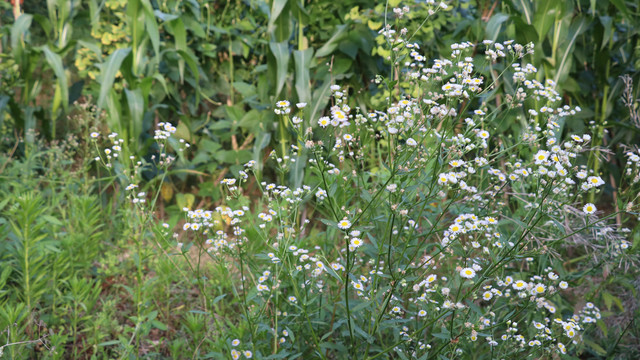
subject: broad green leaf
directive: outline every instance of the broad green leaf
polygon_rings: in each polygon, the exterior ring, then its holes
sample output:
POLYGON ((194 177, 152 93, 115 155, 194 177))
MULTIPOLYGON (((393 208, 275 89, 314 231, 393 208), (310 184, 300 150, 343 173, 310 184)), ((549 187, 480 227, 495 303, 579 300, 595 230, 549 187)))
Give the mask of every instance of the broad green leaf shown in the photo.
POLYGON ((502 25, 505 21, 509 19, 509 15, 501 13, 496 13, 491 17, 486 26, 485 34, 486 32, 486 38, 495 41, 498 37, 498 36, 502 31, 502 25))
POLYGON ((129 137, 133 138, 135 144, 135 140, 139 139, 139 137, 142 132, 142 126, 144 111, 145 111, 144 100, 141 89, 139 88, 133 90, 125 89, 125 93, 127 101, 130 116, 129 121, 129 137))
POLYGON ((155 74, 154 74, 153 78, 157 80, 162 86, 165 94, 169 95, 170 94, 167 86, 166 80, 161 74, 157 73, 155 74))
POLYGON ((44 214, 46 215, 42 215, 42 219, 50 224, 56 225, 59 226, 63 226, 63 224, 60 220, 53 216, 44 214))
POLYGON ((322 111, 327 104, 329 100, 330 95, 331 75, 327 75, 323 81, 322 85, 313 92, 312 101, 309 114, 309 121, 313 124, 315 123, 316 117, 320 111, 322 111))
POLYGON ((272 32, 274 24, 282 12, 282 11, 286 5, 288 0, 273 0, 271 10, 271 12, 269 16, 268 28, 268 32, 272 32))
POLYGON ((7 281, 12 271, 13 270, 11 266, 6 266, 4 270, 0 273, 0 289, 3 288, 7 281))
MULTIPOLYGON (((191 16, 183 16, 182 18, 186 28, 192 32, 192 34, 196 36, 204 39, 206 36, 206 34, 203 28, 203 24, 198 20, 191 16)), ((256 27, 254 26, 250 29, 252 30, 256 27)))
POLYGON ((535 27, 539 37, 538 41, 540 42, 546 37, 549 30, 558 16, 560 11, 559 6, 561 3, 556 0, 542 0, 536 3, 537 5, 534 18, 533 25, 535 27))
POLYGON ((237 125, 237 126, 250 132, 253 131, 260 126, 261 120, 260 111, 253 109, 245 114, 237 125))
POLYGON ((107 117, 107 122, 110 128, 119 131, 127 130, 122 126, 121 117, 121 105, 119 100, 118 95, 114 89, 107 89, 106 101, 105 99, 107 105, 106 108, 108 116, 107 117))
POLYGON ((186 208, 191 209, 195 201, 195 196, 192 194, 188 193, 184 194, 181 193, 176 195, 176 201, 179 208, 186 208))
POLYGON ((275 93, 278 97, 285 83, 287 75, 287 71, 289 62, 290 54, 288 44, 289 43, 285 41, 280 43, 272 42, 269 43, 270 49, 276 60, 276 89, 275 93))
POLYGON ((255 86, 249 83, 237 81, 233 83, 233 88, 245 98, 249 97, 256 94, 256 90, 255 86))
POLYGON ((524 20, 528 25, 532 24, 533 17, 530 2, 529 0, 517 0, 512 2, 512 4, 518 8, 521 12, 524 18, 524 20))
POLYGON ((536 43, 539 41, 539 37, 535 27, 523 21, 523 19, 519 16, 514 15, 510 17, 510 19, 518 30, 516 34, 515 40, 522 44, 531 43, 529 42, 536 43))
POLYGON ((286 15, 283 14, 277 18, 273 27, 269 28, 269 33, 271 36, 271 40, 277 42, 282 42, 287 41, 290 39, 293 29, 293 25, 290 11, 286 11, 286 15))
POLYGON ((294 51, 295 73, 296 78, 295 82, 295 86, 299 101, 307 103, 311 100, 311 91, 310 76, 309 72, 314 50, 310 48, 302 51, 294 51))
POLYGON ((225 106, 224 110, 227 116, 232 122, 237 124, 241 121, 245 114, 245 112, 242 107, 242 106, 237 105, 235 106, 225 106))
POLYGON ((609 336, 608 335, 608 331, 607 326, 602 320, 598 320, 597 319, 596 324, 600 330, 601 330, 605 337, 609 336))
POLYGON ((315 57, 320 58, 326 56, 332 53, 339 44, 343 37, 345 36, 348 29, 347 24, 337 25, 335 32, 329 40, 316 52, 315 57))
POLYGON ((607 353, 607 351, 605 350, 599 345, 591 340, 585 340, 585 344, 586 344, 599 355, 606 355, 607 353))
POLYGON ((144 11, 146 31, 151 41, 155 56, 153 58, 159 58, 160 54, 159 48, 160 46, 160 41, 158 25, 154 15, 153 8, 148 0, 141 0, 143 7, 144 11))
POLYGON ((40 25, 45 32, 45 33, 48 38, 52 37, 53 26, 52 25, 48 18, 42 15, 38 14, 34 14, 33 16, 33 20, 40 25))
MULTIPOLYGON (((144 98, 146 103, 147 102, 150 94, 151 94, 151 90, 154 83, 154 78, 150 77, 146 77, 142 79, 141 79, 139 83, 138 84, 138 88, 141 89, 143 100, 144 98)), ((155 104, 158 105, 160 104, 155 104)))
POLYGON ((116 76, 124 59, 128 56, 131 50, 130 48, 122 48, 115 51, 109 56, 106 62, 102 64, 101 75, 101 82, 100 91, 97 103, 98 109, 103 109, 106 98, 112 87, 116 76))
POLYGON ((102 52, 100 48, 96 42, 92 42, 80 40, 78 42, 79 45, 92 51, 100 63, 102 60, 102 52))
POLYGON ((602 37, 602 42, 600 46, 600 50, 604 49, 605 47, 609 42, 609 40, 612 40, 613 34, 613 19, 609 16, 600 16, 599 19, 602 26, 604 30, 602 37))
POLYGON ((289 180, 292 188, 300 188, 304 179, 306 165, 308 160, 306 155, 301 154, 296 160, 290 168, 289 180))
POLYGON ((200 77, 200 73, 198 69, 198 66, 197 59, 193 54, 192 52, 188 50, 184 51, 185 50, 179 50, 178 53, 183 61, 189 66, 190 71, 191 71, 194 78, 198 81, 200 77))
POLYGON ((26 139, 27 143, 33 143, 35 139, 35 135, 36 119, 34 115, 35 110, 33 106, 27 106, 25 110, 25 114, 24 131, 26 135, 26 139))
POLYGON ((63 65, 61 57, 56 53, 51 50, 48 46, 49 45, 45 45, 41 48, 44 53, 47 61, 54 72, 56 76, 60 90, 61 99, 63 108, 66 112, 68 108, 69 99, 68 92, 69 88, 68 87, 67 79, 63 65))
MULTIPOLYGON (((611 0, 611 2, 619 11, 623 13, 626 18, 631 19, 633 18, 624 0, 611 0)), ((637 2, 636 4, 636 10, 637 8, 637 2)))
POLYGON ((57 5, 56 4, 57 0, 46 0, 47 9, 48 11, 48 15, 49 19, 52 24, 57 25, 58 21, 58 18, 56 9, 57 5))
MULTIPOLYGON (((139 11, 141 7, 140 0, 128 0, 126 8, 128 28, 127 31, 130 38, 131 38, 132 44, 131 46, 135 53, 141 41, 142 37, 144 33, 144 15, 139 11)), ((134 59, 134 63, 136 63, 136 59, 134 59)), ((134 64, 134 70, 136 67, 134 64)))
POLYGON ((262 165, 261 162, 261 151, 270 143, 271 137, 271 133, 264 131, 260 131, 256 136, 256 140, 254 141, 253 154, 252 159, 256 161, 258 165, 262 165))
POLYGON ((162 331, 166 331, 168 329, 166 325, 161 322, 157 320, 152 320, 151 322, 152 326, 162 331))
POLYGON ((159 10, 155 10, 154 13, 155 16, 166 22, 169 22, 179 18, 179 16, 174 14, 168 14, 164 13, 159 10))
POLYGON ((554 82, 558 83, 565 80, 569 75, 571 62, 571 58, 577 37, 587 28, 587 20, 582 16, 578 16, 571 24, 567 40, 562 50, 558 52, 559 58, 556 68, 556 73, 554 78, 554 82))
POLYGON ((19 44, 19 42, 23 41, 31 25, 32 21, 32 16, 28 14, 22 14, 14 23, 11 28, 11 47, 14 53, 22 48, 19 44))
MULTIPOLYGON (((10 97, 5 95, 0 95, 0 128, 3 124, 4 120, 4 112, 6 107, 10 100, 10 97)), ((1 210, 3 208, 1 207, 0 207, 1 210)))
POLYGON ((243 164, 251 160, 252 155, 250 151, 246 150, 237 150, 239 151, 231 150, 220 150, 214 154, 214 158, 220 162, 230 164, 243 164))
POLYGON ((89 0, 89 13, 91 26, 91 30, 93 31, 97 31, 99 26, 100 26, 100 14, 101 10, 104 5, 104 1, 101 1, 99 6, 97 0, 89 0))
POLYGON ((175 39, 175 45, 177 50, 185 51, 188 49, 186 39, 186 30, 183 21, 179 18, 170 23, 171 28, 175 39))

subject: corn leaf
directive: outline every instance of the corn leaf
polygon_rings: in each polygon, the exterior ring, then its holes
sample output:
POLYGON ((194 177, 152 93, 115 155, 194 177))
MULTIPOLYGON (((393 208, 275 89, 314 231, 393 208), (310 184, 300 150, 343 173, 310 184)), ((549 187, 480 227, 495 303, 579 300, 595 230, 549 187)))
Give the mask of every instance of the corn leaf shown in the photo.
POLYGON ((134 139, 138 139, 142 131, 142 124, 145 107, 141 89, 139 88, 133 90, 125 89, 125 93, 127 101, 129 112, 130 117, 129 122, 129 136, 134 139))
POLYGON ((269 43, 270 49, 276 60, 276 89, 275 93, 278 97, 280 93, 285 84, 290 56, 288 45, 288 42, 278 42, 280 43, 272 42, 269 43))
POLYGON ((100 93, 98 98, 97 105, 99 109, 103 109, 108 94, 112 88, 116 75, 120 69, 123 60, 128 56, 131 51, 131 48, 121 48, 123 49, 118 49, 112 53, 104 64, 102 64, 100 93))
POLYGON ((60 91, 62 105, 65 112, 68 110, 68 105, 69 101, 68 90, 69 90, 66 76, 61 57, 56 53, 51 50, 48 46, 49 45, 45 45, 41 48, 49 65, 55 73, 60 91))
POLYGON ((309 70, 314 50, 310 48, 302 51, 294 51, 295 73, 296 78, 295 82, 295 86, 299 101, 304 102, 309 102, 311 99, 311 90, 309 70))

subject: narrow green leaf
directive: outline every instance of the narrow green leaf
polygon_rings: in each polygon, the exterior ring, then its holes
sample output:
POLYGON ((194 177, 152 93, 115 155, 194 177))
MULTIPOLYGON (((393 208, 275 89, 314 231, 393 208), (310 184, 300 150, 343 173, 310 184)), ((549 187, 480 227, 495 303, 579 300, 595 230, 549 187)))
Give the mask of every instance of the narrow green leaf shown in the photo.
POLYGON ((58 219, 50 215, 42 215, 42 219, 51 224, 59 226, 63 226, 63 223, 58 219))
POLYGON ((159 10, 155 10, 154 13, 155 16, 166 22, 169 22, 179 18, 179 16, 178 15, 168 14, 164 13, 159 10))
POLYGON ((585 340, 585 343, 593 350, 598 354, 601 355, 606 355, 607 353, 601 346, 594 342, 590 340, 585 340))
POLYGON ((211 304, 214 305, 224 298, 225 296, 226 298, 227 294, 224 294, 220 295, 215 298, 211 301, 211 304))
POLYGON ((113 345, 120 344, 120 341, 118 340, 113 340, 104 342, 98 344, 98 346, 109 346, 113 345))
POLYGON ((160 44, 159 28, 154 14, 152 5, 150 4, 149 0, 141 0, 144 9, 145 23, 147 33, 151 41, 153 49, 155 54, 155 58, 158 58, 160 54, 159 48, 160 44))
POLYGON ((103 109, 106 98, 113 85, 117 72, 118 72, 123 61, 129 54, 131 50, 130 48, 122 48, 115 51, 109 56, 106 62, 102 64, 101 75, 101 82, 100 91, 97 103, 98 109, 103 109))
POLYGON ((13 270, 11 266, 7 266, 0 274, 0 288, 2 288, 7 281, 12 271, 13 270))
POLYGON ((199 310, 190 310, 189 313, 192 313, 205 315, 209 316, 210 314, 211 313, 199 310))
POLYGON ((152 326, 162 331, 166 331, 168 329, 167 325, 166 325, 161 322, 157 320, 152 320, 151 322, 152 326))

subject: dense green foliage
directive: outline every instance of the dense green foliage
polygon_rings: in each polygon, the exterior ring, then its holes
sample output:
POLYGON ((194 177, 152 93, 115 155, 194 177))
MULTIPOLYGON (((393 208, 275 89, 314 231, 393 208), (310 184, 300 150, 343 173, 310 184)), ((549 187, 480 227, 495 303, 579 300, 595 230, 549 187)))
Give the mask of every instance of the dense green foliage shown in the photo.
POLYGON ((248 349, 254 358, 489 358, 493 357, 636 358, 640 356, 639 250, 640 130, 640 5, 633 1, 472 0, 446 2, 446 9, 431 1, 303 0, 25 0, 21 6, 0 0, 0 355, 13 359, 231 358, 248 349), (543 321, 531 308, 556 309, 564 320, 574 314, 584 321, 584 302, 597 305, 598 321, 581 329, 574 345, 560 334, 551 341, 524 327, 543 321), (470 214, 499 220, 494 228, 516 244, 477 252, 473 235, 446 242, 454 222, 470 214), (574 179, 581 173, 604 180, 605 186, 584 189, 521 173, 541 165, 532 157, 546 150, 571 157, 563 166, 574 179), (510 285, 508 275, 537 284, 556 275, 571 285, 561 292, 553 281, 543 283, 550 300, 508 301, 493 282, 510 285), (452 59, 451 73, 420 82, 407 76, 422 60, 381 31, 386 24, 404 35, 403 44, 417 43, 427 69, 435 59, 452 59), (439 97, 451 75, 466 72, 455 61, 473 62, 473 74, 483 87, 467 98, 439 97), (437 275, 433 304, 453 301, 453 307, 429 307, 426 325, 414 326, 420 316, 410 290, 428 274, 437 275), (536 51, 522 58, 488 59, 482 41, 532 43, 536 51), (528 340, 548 341, 539 349, 530 345, 483 348, 515 320, 528 340), (411 101, 411 122, 396 135, 385 124, 362 121, 373 112, 391 119, 403 101, 411 101), (527 79, 541 84, 543 92, 525 95, 513 73, 529 64, 535 68, 527 79), (467 197, 454 173, 461 159, 470 175, 465 181, 489 200, 467 197), (212 211, 211 234, 183 225, 203 223, 182 209, 212 211), (523 181, 493 189, 495 169, 520 176, 523 181), (338 118, 339 110, 354 123, 325 129, 319 118, 338 118), (298 268, 307 250, 322 275, 298 268), (460 274, 473 263, 480 267, 472 281, 460 274), (432 111, 438 101, 453 111, 441 117, 432 111), (465 53, 469 61, 455 51, 467 42, 479 45, 465 53), (471 139, 475 147, 456 147, 457 135, 471 139), (482 298, 485 287, 497 305, 490 309, 482 298), (524 111, 549 107, 549 115, 524 111), (551 138, 567 148, 552 150, 551 138), (269 192, 272 182, 285 196, 269 192), (286 197, 300 189, 300 201, 286 197), (492 316, 494 322, 483 332, 483 323, 492 316), (570 351, 560 355, 560 340, 570 351), (424 258, 428 267, 415 267, 424 258))

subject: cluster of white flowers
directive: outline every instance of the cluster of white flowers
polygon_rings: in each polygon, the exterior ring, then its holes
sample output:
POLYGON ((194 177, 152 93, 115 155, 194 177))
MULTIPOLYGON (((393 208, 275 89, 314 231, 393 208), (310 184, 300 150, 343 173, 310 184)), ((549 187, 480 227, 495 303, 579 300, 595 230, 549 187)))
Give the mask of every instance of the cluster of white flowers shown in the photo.
POLYGON ((167 139, 178 130, 170 123, 161 122, 159 124, 158 122, 158 127, 155 131, 154 139, 157 140, 165 140, 167 139))

